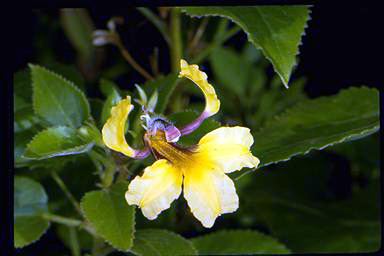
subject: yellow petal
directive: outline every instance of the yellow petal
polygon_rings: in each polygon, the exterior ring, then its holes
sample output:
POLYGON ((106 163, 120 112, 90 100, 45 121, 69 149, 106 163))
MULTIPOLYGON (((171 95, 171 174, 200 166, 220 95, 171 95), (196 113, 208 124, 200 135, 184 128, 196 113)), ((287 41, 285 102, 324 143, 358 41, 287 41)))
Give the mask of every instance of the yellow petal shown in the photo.
POLYGON ((141 177, 139 176, 132 180, 128 187, 128 190, 125 195, 126 200, 130 205, 133 204, 138 205, 141 209, 144 216, 150 220, 155 219, 160 212, 170 207, 171 202, 178 198, 181 192, 182 186, 182 173, 172 166, 167 160, 162 159, 157 161, 149 167, 145 168, 144 173, 141 177))
POLYGON ((250 147, 253 143, 253 138, 248 128, 244 127, 221 127, 208 133, 199 141, 198 148, 198 153, 201 158, 211 159, 221 170, 227 173, 237 170, 239 170, 244 167, 254 168, 258 166, 259 162, 258 158, 252 155, 250 151, 250 147))
POLYGON ((126 96, 128 97, 118 102, 117 106, 113 107, 111 111, 111 115, 105 124, 102 130, 103 140, 105 145, 114 150, 122 153, 130 157, 134 157, 134 150, 127 143, 124 136, 125 132, 125 124, 129 114, 133 108, 130 96, 126 96))
POLYGON ((211 116, 215 114, 219 111, 220 106, 220 102, 218 99, 214 89, 211 84, 208 84, 206 72, 200 71, 197 65, 189 65, 185 60, 181 59, 180 61, 181 69, 179 77, 185 77, 189 79, 195 83, 203 92, 205 97, 206 103, 205 111, 211 116))
POLYGON ((230 213, 236 211, 239 205, 239 201, 233 181, 221 171, 211 169, 208 165, 206 169, 195 169, 185 173, 184 180, 184 195, 193 214, 202 224, 204 227, 208 228, 212 227, 217 217, 224 213, 230 213))

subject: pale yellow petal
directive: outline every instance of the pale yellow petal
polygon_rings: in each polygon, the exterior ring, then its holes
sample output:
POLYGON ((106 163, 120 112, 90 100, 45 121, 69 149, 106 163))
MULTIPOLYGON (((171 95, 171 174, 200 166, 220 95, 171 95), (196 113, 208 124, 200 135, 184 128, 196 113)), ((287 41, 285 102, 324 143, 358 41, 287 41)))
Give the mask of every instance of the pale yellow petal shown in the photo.
POLYGON ((160 212, 170 207, 170 203, 179 197, 182 187, 182 173, 172 166, 167 160, 162 159, 157 161, 149 167, 145 168, 144 173, 141 177, 139 176, 132 180, 128 187, 128 190, 125 195, 127 203, 131 205, 134 204, 140 207, 144 216, 149 219, 152 220, 156 218, 160 212))
POLYGON ((200 71, 197 65, 189 65, 185 60, 181 59, 180 61, 181 69, 179 77, 185 77, 189 79, 195 83, 203 92, 205 97, 206 103, 205 111, 211 116, 215 114, 219 111, 220 106, 220 102, 217 97, 216 93, 212 85, 208 83, 206 72, 200 71))
POLYGON ((186 172, 184 178, 184 195, 193 214, 202 224, 204 227, 208 228, 212 227, 217 217, 225 213, 230 213, 235 211, 238 209, 239 201, 233 181, 225 174, 221 171, 210 169, 195 169, 190 172, 186 172))
POLYGON ((227 173, 237 170, 239 170, 244 167, 255 168, 259 165, 259 159, 250 153, 250 148, 253 143, 253 138, 248 127, 221 127, 208 133, 199 141, 198 148, 198 153, 201 158, 211 159, 221 170, 227 173))
POLYGON ((111 110, 111 115, 105 124, 102 130, 103 141, 105 145, 114 150, 122 153, 130 157, 134 157, 134 150, 127 143, 125 139, 125 124, 129 114, 133 108, 131 101, 130 96, 126 96, 128 97, 118 102, 117 106, 113 107, 111 110))

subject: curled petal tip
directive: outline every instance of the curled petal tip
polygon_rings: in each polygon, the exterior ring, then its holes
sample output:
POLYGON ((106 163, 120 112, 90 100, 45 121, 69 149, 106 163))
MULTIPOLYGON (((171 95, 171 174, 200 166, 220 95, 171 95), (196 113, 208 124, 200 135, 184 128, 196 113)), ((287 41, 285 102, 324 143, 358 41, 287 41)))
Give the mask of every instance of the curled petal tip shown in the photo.
POLYGON ((181 70, 178 77, 185 77, 189 79, 195 83, 203 92, 205 97, 206 104, 205 111, 211 116, 215 114, 219 111, 220 106, 220 102, 217 97, 216 93, 212 85, 208 83, 207 76, 205 72, 201 71, 197 65, 189 65, 184 59, 180 59, 180 64, 181 70))

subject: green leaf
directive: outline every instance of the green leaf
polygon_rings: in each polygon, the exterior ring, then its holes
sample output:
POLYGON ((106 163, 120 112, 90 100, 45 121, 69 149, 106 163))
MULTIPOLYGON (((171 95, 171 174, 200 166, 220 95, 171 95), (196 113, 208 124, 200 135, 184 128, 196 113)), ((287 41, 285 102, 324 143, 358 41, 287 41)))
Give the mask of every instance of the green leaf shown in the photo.
POLYGON ((264 53, 265 57, 269 59, 273 65, 275 70, 279 75, 285 86, 288 87, 288 82, 292 72, 293 67, 297 64, 295 57, 299 50, 300 41, 305 29, 307 20, 309 19, 309 10, 307 6, 242 6, 240 7, 195 7, 183 8, 183 10, 193 17, 198 16, 219 16, 227 18, 239 25, 248 35, 248 40, 264 53))
POLYGON ((291 252, 282 244, 275 239, 269 236, 256 231, 233 230, 229 231, 224 230, 212 233, 191 239, 198 251, 199 255, 244 255, 267 254, 273 253, 276 254, 287 254, 291 252))
POLYGON ((85 82, 84 78, 74 65, 70 65, 59 63, 51 63, 46 65, 46 68, 64 77, 75 85, 84 92, 85 92, 85 82))
POLYGON ((154 255, 163 256, 190 255, 197 255, 197 252, 192 243, 181 236, 172 232, 166 230, 158 229, 143 229, 136 231, 135 236, 134 245, 130 251, 136 255, 145 256, 150 256, 154 255))
POLYGON ((107 98, 103 106, 101 114, 100 123, 101 127, 106 122, 109 117, 111 113, 111 108, 116 105, 121 99, 121 97, 118 88, 113 82, 108 80, 102 79, 101 82, 101 86, 102 90, 107 97, 107 98))
POLYGON ((156 107, 155 112, 159 113, 163 113, 166 108, 166 106, 170 99, 170 97, 173 91, 176 86, 178 80, 177 78, 177 74, 172 74, 172 73, 165 76, 160 76, 153 80, 147 81, 142 87, 146 92, 147 95, 152 95, 157 88, 158 93, 159 93, 156 107))
POLYGON ((95 27, 89 14, 87 10, 82 8, 64 8, 60 10, 60 20, 65 33, 71 42, 73 46, 83 57, 87 58, 91 58, 94 53, 95 49, 92 43, 92 34, 95 29, 95 27))
POLYGON ((33 96, 33 106, 35 113, 41 116, 53 125, 64 125, 74 127, 79 127, 90 115, 90 109, 89 104, 85 96, 75 85, 59 75, 39 66, 30 64, 31 74, 32 74, 33 96))
POLYGON ((46 231, 49 227, 49 222, 39 217, 43 213, 48 212, 47 201, 47 196, 43 188, 40 184, 29 178, 16 176, 14 182, 14 246, 18 248, 23 247, 39 239, 46 231))
POLYGON ((127 190, 128 186, 126 182, 122 182, 114 185, 107 189, 100 191, 94 191, 86 193, 81 202, 81 207, 87 219, 88 219, 95 231, 111 244, 114 248, 125 251, 131 248, 133 243, 135 218, 134 217, 135 210, 134 206, 129 206, 125 199, 125 193, 127 190))
POLYGON ((44 159, 60 156, 70 155, 83 153, 87 151, 92 147, 94 143, 90 141, 85 141, 78 136, 77 130, 72 128, 63 126, 55 127, 48 128, 38 133, 28 145, 23 156, 24 158, 31 159, 39 160, 44 159))
POLYGON ((103 109, 104 103, 101 99, 97 98, 89 98, 89 102, 91 107, 91 114, 94 119, 94 120, 98 120, 98 125, 101 131, 102 126, 100 121, 101 117, 101 113, 103 109))
POLYGON ((13 77, 14 78, 13 85, 13 94, 18 96, 22 98, 27 102, 31 102, 32 96, 32 90, 30 82, 30 75, 28 70, 26 67, 26 69, 16 72, 13 77))
POLYGON ((31 103, 26 101, 25 99, 19 96, 15 95, 14 94, 13 100, 14 98, 14 132, 16 133, 20 132, 34 128, 39 127, 41 122, 40 118, 34 114, 31 103))
MULTIPOLYGON (((94 239, 91 234, 86 231, 83 229, 76 229, 77 236, 80 248, 85 249, 92 249, 92 248, 94 244, 94 239)), ((58 225, 57 232, 58 235, 64 243, 68 248, 71 248, 70 231, 70 227, 65 225, 58 225)))
POLYGON ((20 132, 14 133, 14 156, 15 166, 18 167, 24 163, 30 161, 28 160, 23 158, 22 155, 23 155, 27 145, 32 140, 34 135, 35 135, 35 132, 30 130, 26 130, 20 132))
POLYGON ((251 63, 240 57, 241 56, 232 50, 225 48, 217 48, 213 53, 210 58, 215 76, 220 82, 222 84, 227 88, 241 96, 245 95, 245 89, 247 85, 247 81, 250 74, 252 68, 251 63))
POLYGON ((336 189, 331 189, 330 185, 335 179, 335 172, 344 172, 337 167, 334 160, 329 161, 324 154, 318 153, 305 158, 297 158, 282 164, 275 168, 271 168, 266 171, 255 172, 250 186, 244 189, 246 196, 239 195, 243 200, 241 211, 241 215, 248 215, 255 219, 253 223, 262 223, 266 224, 272 235, 285 243, 295 253, 313 253, 325 252, 329 253, 340 252, 367 252, 379 249, 380 243, 380 212, 379 185, 378 180, 371 180, 367 187, 354 191, 349 198, 340 198, 334 191, 340 191, 344 183, 348 182, 336 177, 340 181, 336 189))
POLYGON ((288 160, 293 156, 307 153, 312 149, 322 149, 328 146, 364 137, 373 133, 379 129, 379 100, 377 89, 361 88, 349 88, 334 96, 326 96, 311 100, 304 100, 288 110, 283 114, 267 123, 263 128, 253 134, 254 140, 253 151, 254 155, 260 158, 261 166, 288 160))
MULTIPOLYGON (((198 128, 192 133, 188 135, 180 137, 179 143, 184 146, 190 146, 198 143, 201 138, 206 134, 211 131, 221 126, 220 123, 212 118, 207 118, 209 119, 204 120, 200 127, 198 128)), ((198 117, 199 115, 198 113, 191 111, 187 111, 183 112, 175 113, 166 117, 177 126, 175 127, 181 127, 189 123, 198 117)))

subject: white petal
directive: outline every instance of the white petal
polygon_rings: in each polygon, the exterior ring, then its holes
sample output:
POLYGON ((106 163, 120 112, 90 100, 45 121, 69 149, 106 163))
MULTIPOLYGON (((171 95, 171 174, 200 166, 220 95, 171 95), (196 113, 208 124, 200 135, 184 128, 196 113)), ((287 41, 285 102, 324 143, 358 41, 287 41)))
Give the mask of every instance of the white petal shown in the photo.
POLYGON ((160 212, 170 207, 170 205, 174 200, 178 198, 181 192, 182 184, 182 173, 175 168, 166 160, 162 159, 157 161, 149 167, 145 168, 144 173, 141 177, 137 176, 129 185, 125 197, 128 204, 134 204, 140 207, 144 216, 151 220, 156 218, 160 212))

